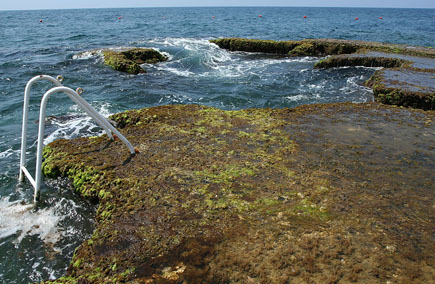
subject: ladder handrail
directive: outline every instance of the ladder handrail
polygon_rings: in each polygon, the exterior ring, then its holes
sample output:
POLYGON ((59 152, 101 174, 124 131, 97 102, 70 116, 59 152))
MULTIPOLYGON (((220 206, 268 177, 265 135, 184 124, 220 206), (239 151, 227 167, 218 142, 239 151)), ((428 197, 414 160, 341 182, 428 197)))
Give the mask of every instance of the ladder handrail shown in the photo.
POLYGON ((131 154, 135 154, 136 150, 128 140, 105 118, 100 114, 91 106, 75 91, 70 88, 63 86, 60 81, 50 76, 44 75, 40 75, 31 79, 26 86, 25 93, 23 115, 22 142, 21 148, 20 171, 20 181, 24 181, 24 175, 28 178, 34 188, 34 200, 35 204, 39 200, 42 172, 42 155, 44 135, 47 102, 50 96, 55 93, 60 92, 64 93, 83 110, 96 121, 98 125, 102 127, 110 138, 113 139, 115 135, 127 146, 131 154), (41 101, 39 119, 36 168, 35 173, 35 180, 31 175, 26 168, 26 145, 28 110, 30 91, 32 84, 43 79, 48 80, 54 83, 56 86, 47 91, 43 96, 41 101))
MULTIPOLYGON (((46 75, 40 75, 34 77, 30 80, 28 82, 25 89, 24 96, 23 115, 21 147, 20 169, 19 176, 19 180, 22 181, 24 180, 24 172, 22 169, 26 164, 27 133, 28 116, 29 106, 29 102, 32 85, 38 81, 43 80, 47 80, 51 82, 57 86, 62 86, 61 82, 63 78, 60 76, 57 77, 60 79, 56 79, 50 76, 46 75)), ((83 108, 87 108, 90 113, 90 115, 105 131, 111 140, 113 139, 108 122, 104 119, 99 118, 100 115, 83 99, 75 103, 83 108)))
POLYGON ((26 162, 27 135, 27 128, 28 118, 29 104, 30 94, 31 88, 33 84, 40 80, 47 80, 51 82, 57 86, 61 86, 62 85, 60 81, 50 76, 46 75, 40 75, 32 78, 26 85, 24 94, 23 115, 22 129, 21 144, 20 170, 19 173, 19 180, 22 181, 25 179, 23 173, 25 172, 21 169, 25 166, 26 162))

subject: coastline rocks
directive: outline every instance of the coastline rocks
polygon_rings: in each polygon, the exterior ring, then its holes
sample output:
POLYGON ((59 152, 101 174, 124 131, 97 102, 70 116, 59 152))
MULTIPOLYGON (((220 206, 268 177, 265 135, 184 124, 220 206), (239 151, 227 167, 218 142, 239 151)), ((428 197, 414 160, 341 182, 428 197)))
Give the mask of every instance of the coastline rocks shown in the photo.
POLYGON ((139 66, 145 63, 149 64, 167 61, 167 57, 162 54, 156 50, 152 49, 140 48, 133 48, 121 51, 107 50, 103 50, 104 62, 115 70, 128 73, 133 74, 145 73, 146 71, 139 66))
POLYGON ((433 262, 433 187, 435 154, 433 150, 434 112, 375 104, 340 103, 308 105, 290 109, 254 109, 231 111, 196 105, 172 105, 126 111, 111 117, 140 153, 131 156, 120 141, 109 141, 106 136, 57 140, 44 148, 43 173, 49 177, 63 176, 72 180, 75 190, 83 197, 98 200, 99 206, 96 216, 96 228, 91 238, 77 248, 65 277, 44 283, 300 283, 346 282, 377 283, 395 279, 398 283, 429 282, 435 277, 433 262))
POLYGON ((257 52, 280 54, 288 56, 330 56, 321 60, 314 65, 315 68, 330 68, 350 66, 383 67, 388 69, 378 70, 365 84, 373 89, 375 100, 382 103, 431 110, 435 109, 435 87, 433 79, 435 75, 435 50, 430 48, 393 44, 348 40, 326 39, 309 39, 298 41, 280 41, 231 38, 225 38, 210 41, 222 48, 234 51, 257 52))
POLYGON ((350 66, 384 67, 384 69, 375 71, 374 75, 368 80, 365 84, 373 89, 375 100, 380 103, 431 110, 435 109, 435 58, 430 58, 412 56, 394 53, 386 53, 380 52, 368 51, 361 54, 339 55, 331 56, 316 63, 314 68, 328 68, 350 66))
POLYGON ((221 48, 233 51, 258 52, 298 56, 321 56, 358 53, 369 51, 377 51, 389 53, 394 53, 435 58, 435 50, 430 48, 375 42, 371 42, 352 40, 330 39, 306 39, 298 41, 284 41, 264 40, 237 38, 220 38, 222 39, 209 40, 221 48))

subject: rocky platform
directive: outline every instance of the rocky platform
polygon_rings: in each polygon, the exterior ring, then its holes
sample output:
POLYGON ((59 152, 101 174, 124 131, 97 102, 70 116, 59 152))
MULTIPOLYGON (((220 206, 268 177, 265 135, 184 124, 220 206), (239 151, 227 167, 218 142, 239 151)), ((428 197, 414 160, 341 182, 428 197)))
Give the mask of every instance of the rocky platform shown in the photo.
POLYGON ((299 41, 283 41, 257 40, 234 38, 225 38, 210 41, 221 47, 233 51, 258 52, 278 54, 289 56, 330 56, 316 63, 314 68, 328 68, 350 66, 382 67, 386 68, 376 71, 366 84, 373 88, 375 100, 382 103, 425 109, 435 109, 435 50, 431 48, 373 42, 330 39, 310 39, 299 41))
POLYGON ((45 148, 44 174, 49 177, 63 176, 71 179, 76 191, 84 197, 99 201, 95 232, 76 251, 65 277, 44 283, 357 283, 430 283, 435 281, 434 239, 435 231, 435 150, 435 112, 376 104, 334 104, 301 106, 293 109, 255 109, 228 111, 197 105, 164 106, 124 112, 113 116, 121 131, 140 151, 132 157, 121 142, 108 140, 107 136, 54 141, 45 148))

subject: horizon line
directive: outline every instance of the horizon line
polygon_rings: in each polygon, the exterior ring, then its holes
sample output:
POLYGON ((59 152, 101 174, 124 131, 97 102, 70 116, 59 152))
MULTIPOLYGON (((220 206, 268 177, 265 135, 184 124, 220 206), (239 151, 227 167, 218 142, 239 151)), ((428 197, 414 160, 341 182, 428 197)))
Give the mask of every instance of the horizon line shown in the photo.
POLYGON ((271 8, 275 7, 279 8, 281 7, 296 8, 348 8, 363 9, 367 8, 374 9, 435 9, 435 8, 421 7, 380 7, 364 6, 360 7, 338 6, 289 6, 291 5, 286 6, 280 5, 257 5, 253 6, 243 5, 236 5, 232 6, 225 5, 221 6, 143 6, 121 7, 88 7, 66 8, 42 8, 20 9, 12 9, 0 10, 1 11, 34 11, 57 10, 73 10, 96 9, 126 9, 149 8, 258 8, 271 8))

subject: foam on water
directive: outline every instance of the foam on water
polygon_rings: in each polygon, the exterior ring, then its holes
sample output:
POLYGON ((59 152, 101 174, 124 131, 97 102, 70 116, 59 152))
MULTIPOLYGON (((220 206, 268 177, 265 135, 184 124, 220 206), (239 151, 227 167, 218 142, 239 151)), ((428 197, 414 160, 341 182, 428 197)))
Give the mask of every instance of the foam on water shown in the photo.
POLYGON ((308 95, 298 94, 300 95, 289 96, 285 97, 285 99, 291 102, 295 102, 306 101, 315 99, 319 99, 320 97, 319 95, 314 93, 315 94, 308 95))
POLYGON ((191 77, 196 74, 194 73, 189 71, 189 69, 181 70, 179 69, 181 68, 173 67, 169 67, 168 65, 162 64, 158 66, 151 66, 148 64, 144 64, 150 67, 160 71, 167 72, 171 73, 177 76, 184 77, 191 77))
MULTIPOLYGON (((86 115, 77 105, 72 105, 69 110, 69 114, 67 116, 59 117, 63 119, 52 119, 52 126, 54 126, 54 130, 44 139, 44 144, 46 145, 50 143, 59 138, 70 139, 76 137, 82 137, 97 136, 103 134, 104 130, 97 125, 92 118, 86 115)), ((97 106, 92 102, 91 104, 99 113, 105 117, 107 117, 112 114, 109 110, 110 108, 110 104, 106 103, 101 104, 97 106)))
POLYGON ((208 39, 178 38, 156 38, 154 39, 141 41, 135 43, 158 49, 163 53, 170 54, 168 62, 152 65, 147 64, 145 69, 171 73, 182 77, 205 78, 217 79, 222 78, 242 78, 246 76, 260 76, 264 74, 267 68, 282 64, 313 63, 319 59, 311 57, 302 57, 292 58, 280 56, 266 56, 260 53, 232 52, 219 48, 216 44, 210 43, 208 39))
POLYGON ((79 201, 69 192, 65 191, 65 181, 53 181, 50 186, 49 191, 42 191, 45 199, 36 207, 32 204, 27 204, 20 200, 28 199, 25 192, 17 192, 18 196, 11 198, 5 197, 0 200, 0 272, 0 279, 6 283, 26 283, 58 278, 65 273, 66 265, 71 259, 74 249, 86 238, 90 236, 93 223, 91 219, 95 212, 94 207, 86 202, 79 201))
POLYGON ((77 60, 86 60, 88 59, 101 57, 103 56, 101 48, 97 50, 93 50, 81 52, 72 56, 72 59, 77 60))
POLYGON ((33 204, 25 204, 19 201, 11 202, 6 198, 2 198, 0 201, 0 240, 15 235, 17 235, 14 243, 19 244, 26 235, 38 235, 46 243, 54 244, 59 240, 61 236, 57 229, 57 225, 62 218, 61 216, 56 215, 55 211, 56 207, 42 209, 40 210, 35 210, 33 204))
POLYGON ((14 150, 11 148, 8 149, 2 152, 0 152, 0 159, 8 158, 9 157, 14 156, 18 156, 20 152, 20 150, 14 150))
POLYGON ((360 94, 359 99, 358 101, 353 101, 356 102, 361 102, 361 101, 365 102, 372 101, 374 100, 373 96, 373 92, 371 88, 366 87, 360 83, 364 81, 364 76, 357 75, 359 76, 355 76, 349 77, 346 81, 346 85, 340 88, 339 91, 343 92, 343 94, 360 94))

